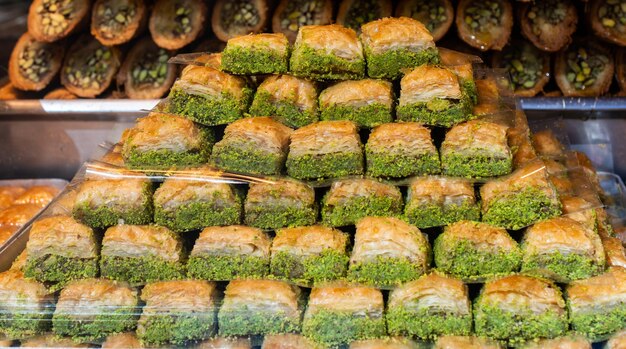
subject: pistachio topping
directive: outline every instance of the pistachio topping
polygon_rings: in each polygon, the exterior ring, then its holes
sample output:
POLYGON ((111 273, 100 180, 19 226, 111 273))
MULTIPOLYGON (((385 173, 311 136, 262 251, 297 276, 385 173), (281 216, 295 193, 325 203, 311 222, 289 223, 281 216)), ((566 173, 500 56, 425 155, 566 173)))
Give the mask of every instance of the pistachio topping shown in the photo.
POLYGON ((346 13, 346 17, 344 21, 345 26, 353 29, 358 32, 362 24, 375 20, 380 18, 381 9, 378 1, 374 0, 357 0, 353 1, 349 9, 346 13))
POLYGON ((136 14, 136 8, 134 5, 134 3, 130 1, 126 3, 126 6, 122 6, 116 9, 111 8, 106 2, 100 3, 97 9, 96 8, 96 13, 99 18, 100 26, 108 29, 112 31, 125 26, 129 25, 133 20, 136 14))
POLYGON ((85 58, 76 56, 69 59, 65 69, 65 73, 69 82, 74 85, 81 88, 87 89, 91 88, 98 89, 107 77, 108 69, 110 66, 110 60, 112 56, 112 52, 110 48, 102 46, 97 49, 88 53, 85 58))
POLYGON ((602 54, 601 53, 593 52, 583 47, 579 47, 568 51, 566 56, 568 68, 566 75, 567 80, 574 85, 575 88, 579 90, 583 90, 593 85, 606 66, 609 62, 609 58, 602 54))
POLYGON ((556 0, 544 0, 533 2, 525 16, 530 20, 534 35, 540 35, 542 30, 542 26, 544 23, 548 23, 552 25, 557 25, 565 20, 567 13, 567 2, 556 0))
POLYGON ((419 0, 415 2, 415 5, 411 11, 411 17, 423 23, 430 32, 432 32, 436 29, 443 23, 448 20, 448 16, 445 8, 441 1, 419 0))
POLYGON ((21 53, 18 62, 20 74, 24 77, 34 82, 39 82, 42 76, 50 71, 50 66, 52 55, 48 50, 35 44, 28 44, 21 53))
POLYGON ((252 1, 239 0, 237 1, 229 1, 224 4, 221 17, 222 27, 226 28, 229 32, 232 26, 255 27, 259 22, 259 12, 255 5, 252 1))
POLYGON ((41 4, 36 9, 36 13, 40 15, 42 25, 44 34, 49 35, 57 35, 66 30, 69 24, 68 22, 72 17, 74 9, 74 0, 43 0, 41 4))
POLYGON ((614 0, 606 0, 598 9, 598 17, 603 27, 612 29, 616 29, 622 32, 626 32, 626 1, 614 0))
POLYGON ((191 22, 190 14, 192 13, 192 9, 184 3, 180 3, 174 8, 176 8, 174 21, 175 25, 173 29, 173 34, 178 36, 182 36, 190 33, 192 29, 191 22))
POLYGON ((315 25, 322 24, 319 19, 319 14, 323 11, 324 4, 324 0, 314 0, 304 1, 301 0, 297 1, 289 1, 282 15, 281 24, 282 28, 296 33, 300 27, 306 25, 315 25))
POLYGON ((479 1, 474 1, 465 9, 464 18, 466 24, 475 31, 487 31, 489 27, 501 25, 503 9, 499 1, 485 0, 477 0, 479 1))
POLYGON ((168 54, 164 49, 147 51, 142 58, 134 62, 131 68, 133 83, 136 85, 159 87, 164 83, 167 76, 168 66, 167 62, 169 58, 168 54))
POLYGON ((519 45, 510 45, 503 54, 503 66, 511 76, 511 83, 514 90, 530 89, 534 87, 541 78, 543 71, 543 64, 541 54, 532 46, 525 44, 519 45))

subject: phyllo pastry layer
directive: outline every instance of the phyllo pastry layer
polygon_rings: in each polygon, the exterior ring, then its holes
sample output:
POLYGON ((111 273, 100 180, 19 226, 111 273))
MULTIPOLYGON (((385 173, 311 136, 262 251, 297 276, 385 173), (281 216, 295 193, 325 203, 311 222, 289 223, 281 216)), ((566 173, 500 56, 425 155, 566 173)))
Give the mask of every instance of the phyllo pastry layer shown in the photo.
POLYGON ((288 69, 288 62, 290 50, 288 38, 282 33, 263 33, 239 36, 229 39, 222 54, 221 68, 226 71, 236 74, 250 75, 259 74, 273 74, 286 73, 288 69))
POLYGON ((9 270, 4 272, 0 273, 0 333, 4 334, 7 338, 17 338, 30 337, 44 332, 49 329, 50 322, 49 320, 52 315, 54 296, 50 294, 45 285, 34 280, 25 278, 21 271, 17 270, 9 270))

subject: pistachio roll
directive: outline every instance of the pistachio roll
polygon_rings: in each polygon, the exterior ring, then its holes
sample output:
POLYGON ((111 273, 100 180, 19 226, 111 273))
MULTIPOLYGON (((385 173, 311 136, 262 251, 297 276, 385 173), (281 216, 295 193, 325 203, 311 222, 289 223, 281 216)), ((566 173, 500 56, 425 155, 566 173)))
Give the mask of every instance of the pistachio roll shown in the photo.
POLYGON ((104 92, 110 85, 120 65, 121 53, 116 47, 106 47, 102 45, 96 40, 88 36, 83 36, 76 41, 69 49, 69 53, 65 58, 61 72, 61 83, 72 93, 80 97, 92 98, 104 92))
POLYGON ((208 10, 204 0, 158 0, 154 6, 149 21, 149 29, 155 43, 160 47, 171 50, 176 50, 181 48, 192 42, 203 33, 205 25, 205 18, 208 10))
POLYGON ((9 78, 14 87, 21 90, 34 91, 38 91, 44 89, 56 75, 61 66, 64 53, 64 47, 60 44, 40 42, 34 39, 29 33, 25 33, 20 38, 12 51, 9 66, 9 78))
POLYGON ((576 6, 572 0, 543 0, 526 3, 520 6, 519 18, 523 35, 538 48, 545 51, 555 52, 561 49, 571 42, 571 36, 576 29, 578 18, 576 6))
POLYGON ((581 97, 590 96, 598 96, 608 92, 613 77, 614 65, 613 59, 610 53, 609 49, 593 41, 587 40, 588 41, 575 43, 559 53, 556 58, 554 75, 555 74, 557 84, 565 96, 581 97))
POLYGON ((508 0, 460 0, 457 6, 456 24, 460 38, 469 45, 482 51, 493 50, 500 50, 505 46, 509 39, 513 23, 512 6, 508 0))
POLYGON ((251 33, 258 33, 264 30, 269 20, 268 5, 267 0, 218 0, 213 9, 212 18, 211 22, 213 31, 219 40, 226 41, 235 37, 251 33))
POLYGON ((28 21, 28 31, 32 37, 39 41, 49 42, 53 42, 66 37, 70 34, 87 18, 90 7, 90 0, 34 0, 29 8, 28 21))
POLYGON ((94 5, 92 10, 91 27, 91 34, 104 45, 108 46, 119 45, 127 42, 141 33, 147 21, 147 11, 146 6, 143 0, 97 0, 94 5))
POLYGON ((492 66, 495 68, 503 68, 510 75, 510 79, 503 82, 514 91, 515 95, 525 97, 531 97, 539 93, 548 82, 550 78, 550 56, 542 52, 528 42, 520 40, 513 43, 504 48, 503 51, 495 53, 492 60, 492 66))
POLYGON ((626 2, 618 0, 598 0, 590 2, 588 9, 587 17, 590 23, 590 26, 594 34, 604 40, 622 46, 626 46, 626 2))
POLYGON ((398 3, 395 12, 395 17, 410 17, 422 22, 431 33, 435 41, 441 39, 449 30, 454 20, 454 10, 451 0, 403 0, 398 3))
POLYGON ((173 53, 157 46, 150 38, 145 38, 135 44, 128 54, 117 76, 117 84, 124 84, 125 91, 128 97, 134 99, 153 99, 162 97, 170 88, 174 82, 177 70, 175 65, 169 65, 167 62, 173 53))
POLYGON ((361 25, 377 19, 388 17, 392 16, 392 5, 391 0, 343 0, 340 5, 336 19, 337 23, 359 32, 361 25))
POLYGON ((272 18, 272 28, 275 33, 281 32, 285 34, 291 42, 295 41, 299 28, 308 25, 325 25, 330 23, 332 19, 333 9, 333 4, 331 0, 281 0, 272 18))

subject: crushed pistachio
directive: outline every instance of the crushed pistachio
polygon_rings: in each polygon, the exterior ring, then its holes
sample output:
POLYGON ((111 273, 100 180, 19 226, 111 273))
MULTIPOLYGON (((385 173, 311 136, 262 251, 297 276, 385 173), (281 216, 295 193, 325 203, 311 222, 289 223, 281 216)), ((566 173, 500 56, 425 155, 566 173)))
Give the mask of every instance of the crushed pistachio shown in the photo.
POLYGON ((465 9, 464 18, 466 24, 473 30, 479 32, 487 31, 489 27, 499 26, 501 24, 503 11, 502 5, 499 1, 487 0, 480 0, 478 1, 474 1, 465 9))
POLYGON ((65 69, 65 73, 69 82, 78 87, 87 89, 91 88, 95 89, 99 89, 109 73, 110 60, 112 56, 112 52, 110 48, 104 46, 100 46, 95 50, 89 52, 87 57, 84 58, 75 56, 69 59, 65 69))
POLYGON ((548 23, 552 25, 557 25, 563 21, 566 17, 569 3, 565 1, 551 0, 534 1, 526 14, 532 25, 532 30, 535 35, 540 35, 542 30, 542 26, 544 23, 548 23))
POLYGON ((524 43, 525 44, 511 45, 504 51, 502 65, 506 69, 510 76, 510 81, 514 90, 532 89, 540 79, 543 73, 543 65, 541 53, 532 46, 528 44, 524 43))
POLYGON ((411 17, 423 23, 430 32, 434 31, 443 23, 449 19, 444 5, 441 0, 437 1, 418 0, 414 2, 414 6, 411 12, 411 17))
POLYGON ((109 3, 105 2, 100 3, 96 9, 96 13, 99 18, 100 23, 100 27, 112 31, 128 25, 132 22, 136 14, 136 8, 133 1, 127 1, 125 6, 121 6, 115 9, 111 7, 109 3))
POLYGON ((182 36, 190 33, 192 29, 191 20, 190 14, 192 13, 192 8, 188 6, 184 3, 180 3, 175 7, 176 9, 175 15, 177 16, 174 19, 175 25, 173 30, 173 34, 178 36, 182 36))
POLYGON ((224 4, 221 19, 221 24, 227 31, 231 31, 232 26, 253 27, 259 23, 259 12, 253 1, 247 0, 238 0, 234 1, 229 1, 224 4))
POLYGON ((60 34, 65 30, 66 30, 72 17, 74 9, 74 0, 43 0, 41 4, 36 9, 36 13, 40 16, 43 27, 43 33, 47 35, 56 35, 60 34))
POLYGON ((379 2, 375 0, 364 0, 360 1, 353 1, 347 13, 344 22, 345 26, 353 29, 358 32, 360 31, 360 28, 363 24, 380 18, 381 10, 379 2))
POLYGON ((283 12, 281 22, 281 27, 286 30, 297 32, 301 26, 308 25, 315 25, 322 24, 319 20, 319 14, 324 11, 324 0, 297 0, 295 1, 289 1, 283 12))
POLYGON ((604 69, 609 62, 609 58, 599 52, 593 52, 587 48, 583 47, 580 47, 571 49, 566 53, 566 57, 568 68, 566 75, 567 80, 578 90, 583 90, 592 86, 597 80, 598 76, 604 69))
POLYGON ((603 27, 612 29, 616 29, 622 32, 626 32, 626 1, 616 0, 606 0, 603 4, 599 6, 597 14, 600 21, 603 27))
POLYGON ((44 75, 50 71, 50 65, 52 58, 51 52, 40 46, 35 43, 31 43, 24 48, 20 55, 18 62, 20 74, 24 77, 34 82, 39 82, 44 75))
POLYGON ((160 86, 164 83, 167 76, 168 68, 167 62, 169 58, 168 53, 163 49, 159 49, 157 50, 147 51, 141 59, 135 61, 131 68, 133 81, 135 85, 150 85, 156 88, 160 86))

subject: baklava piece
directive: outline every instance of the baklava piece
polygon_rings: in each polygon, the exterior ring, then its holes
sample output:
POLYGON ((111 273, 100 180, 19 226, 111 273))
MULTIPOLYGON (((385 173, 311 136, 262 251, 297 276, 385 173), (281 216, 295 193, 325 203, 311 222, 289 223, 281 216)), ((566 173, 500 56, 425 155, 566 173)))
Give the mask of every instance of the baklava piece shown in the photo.
POLYGON ((67 216, 52 216, 35 221, 30 229, 29 238, 26 248, 28 258, 24 270, 26 277, 33 278, 41 282, 67 283, 72 280, 94 277, 98 276, 98 242, 92 229, 67 216))
POLYGON ((91 13, 91 22, 90 31, 93 36, 104 45, 109 46, 121 45, 128 42, 142 33, 147 22, 149 9, 143 0, 99 0, 94 3, 91 13))
POLYGON ((496 177, 508 174, 512 171, 512 155, 508 143, 507 133, 508 127, 498 123, 480 120, 472 120, 452 127, 447 133, 440 149, 441 153, 442 170, 445 175, 457 177, 476 178, 496 177))
POLYGON ((299 179, 320 179, 332 177, 340 177, 363 174, 363 149, 356 124, 349 121, 323 121, 300 128, 292 133, 290 141, 290 150, 286 161, 287 173, 292 177, 299 179))
POLYGON ((274 179, 267 183, 254 183, 250 185, 244 205, 245 217, 245 224, 264 229, 277 229, 285 227, 291 227, 308 225, 312 225, 317 221, 318 209, 315 199, 315 192, 312 187, 304 183, 295 180, 284 178, 286 179, 274 179))
POLYGON ((91 2, 87 0, 67 1, 55 0, 34 0, 30 6, 27 20, 28 22, 28 31, 36 40, 44 42, 55 42, 68 36, 81 26, 88 17, 91 5, 91 2))
POLYGON ((384 338, 372 339, 355 341, 350 344, 349 349, 382 349, 380 348, 389 349, 424 349, 426 344, 414 341, 410 339, 402 337, 386 337, 384 338))
POLYGON ((505 78, 503 82, 511 88, 516 96, 525 97, 532 97, 543 91, 544 86, 550 81, 550 56, 541 51, 526 41, 514 41, 514 42, 503 49, 503 51, 495 53, 492 60, 492 66, 495 68, 502 68, 509 74, 510 80, 505 78))
POLYGON ((223 138, 213 146, 212 162, 220 169, 240 173, 271 175, 280 175, 286 159, 289 143, 289 138, 293 130, 269 117, 252 117, 235 121, 226 127, 223 138))
POLYGON ((599 0, 597 1, 591 1, 586 14, 592 30, 596 36, 608 42, 621 46, 626 45, 626 17, 625 19, 626 10, 621 1, 609 0, 599 0))
POLYGON ((454 7, 450 0, 408 0, 399 2, 395 10, 395 17, 411 17, 423 23, 432 36, 434 41, 440 40, 448 32, 454 21, 454 7))
POLYGON ((397 109, 397 120, 402 121, 413 121, 428 125, 448 127, 472 118, 471 109, 471 99, 461 88, 458 76, 448 68, 424 65, 414 69, 401 79, 401 90, 399 102, 397 109))
POLYGON ((611 237, 602 237, 602 242, 606 257, 607 266, 612 267, 619 267, 626 268, 626 249, 622 242, 619 238, 611 237))
POLYGON ((312 81, 307 80, 288 75, 268 76, 260 85, 257 89, 249 112, 253 116, 265 116, 270 115, 287 126, 294 128, 299 128, 318 121, 318 109, 317 98, 318 94, 316 84, 312 81))
POLYGON ((102 277, 121 281, 126 281, 133 284, 164 280, 181 279, 184 274, 183 242, 178 235, 167 228, 154 225, 139 226, 135 225, 117 225, 106 230, 102 243, 100 267, 102 277))
POLYGON ((315 80, 346 80, 363 78, 365 74, 365 62, 362 45, 357 36, 355 31, 339 25, 314 25, 304 26, 299 29, 290 61, 290 69, 294 75, 315 80))
POLYGON ((51 43, 39 42, 26 32, 18 40, 13 49, 8 66, 8 71, 9 78, 13 86, 21 90, 32 91, 38 91, 42 90, 50 84, 60 70, 65 50, 63 45, 56 43, 51 43))
POLYGON ((273 276, 297 282, 317 284, 321 282, 335 280, 345 276, 349 258, 346 251, 349 240, 348 235, 336 229, 319 225, 281 229, 276 231, 276 237, 272 240, 270 269, 273 276))
POLYGON ((68 336, 75 340, 101 340, 111 334, 125 332, 135 328, 139 314, 139 298, 136 289, 129 287, 128 284, 104 279, 85 279, 70 283, 61 291, 58 299, 52 321, 54 333, 59 336, 68 336))
POLYGON ((375 78, 395 79, 401 77, 404 71, 422 65, 439 63, 439 55, 432 36, 424 24, 412 18, 402 17, 398 18, 385 18, 367 23, 361 27, 361 36, 367 61, 367 71, 369 76, 375 78))
POLYGON ((560 349, 564 348, 571 349, 592 349, 592 345, 590 341, 585 338, 581 336, 571 335, 573 336, 568 336, 560 337, 552 339, 543 339, 536 342, 531 342, 525 345, 520 348, 527 349, 560 349))
POLYGON ((474 74, 473 63, 480 62, 480 59, 470 55, 460 52, 447 49, 440 49, 439 52, 441 65, 453 71, 457 76, 463 92, 468 95, 472 103, 475 104, 478 102, 478 94, 476 82, 474 80, 474 74))
POLYGON ((26 191, 26 188, 18 186, 0 186, 0 210, 5 209, 11 206, 14 202, 16 198, 26 191))
POLYGON ((323 347, 317 343, 299 334, 287 333, 289 334, 283 334, 269 335, 264 337, 263 342, 261 349, 322 349, 323 347))
POLYGON ((624 329, 612 335, 605 345, 605 349, 623 349, 626 345, 626 329, 624 329))
POLYGON ((405 209, 405 216, 410 223, 420 228, 427 228, 447 225, 462 220, 471 220, 476 221, 480 219, 480 210, 476 198, 474 188, 472 183, 466 180, 440 177, 419 177, 414 179, 410 182, 405 209))
MULTIPOLYGON (((535 149, 538 155, 542 157, 551 158, 562 158, 566 150, 565 147, 557 137, 553 131, 548 129, 535 132, 532 135, 532 142, 535 149)), ((556 174, 553 170, 551 174, 556 174)))
POLYGON ((208 10, 207 5, 204 0, 179 0, 175 1, 167 0, 156 0, 152 9, 149 20, 149 30, 153 40, 160 47, 170 50, 177 50, 182 48, 189 44, 202 35, 205 29, 205 22, 208 10))
POLYGON ((155 210, 154 219, 155 223, 169 228, 176 232, 188 232, 210 226, 220 226, 240 224, 242 215, 242 198, 235 187, 226 183, 214 181, 202 178, 203 169, 192 172, 191 176, 197 178, 189 178, 190 174, 182 175, 175 175, 166 179, 163 183, 155 192, 153 197, 155 210))
MULTIPOLYGON (((566 0, 551 0, 547 1, 535 2, 520 5, 519 14, 522 34, 538 48, 544 51, 553 52, 558 51, 570 43, 572 34, 575 32, 578 21, 578 15, 576 5, 574 1, 566 0)), ((545 57, 549 58, 546 54, 545 57)))
POLYGON ((573 330, 593 341, 604 340, 612 334, 626 327, 626 269, 619 267, 612 267, 604 274, 587 279, 572 282, 566 288, 567 301, 570 317, 570 322, 573 330))
POLYGON ((19 228, 19 227, 12 226, 8 226, 0 225, 0 246, 4 245, 19 228))
POLYGON ((471 303, 469 299, 467 286, 459 280, 436 273, 431 273, 411 282, 405 284, 391 291, 386 316, 388 330, 391 335, 402 335, 424 339, 434 339, 443 335, 469 335, 472 331, 472 316, 471 303))
POLYGON ((288 63, 290 51, 289 41, 285 35, 281 33, 271 34, 267 33, 259 34, 244 35, 229 39, 222 55, 221 69, 234 74, 246 75, 265 74, 280 74, 288 72, 288 63))
POLYGON ((44 332, 49 329, 49 321, 53 312, 54 296, 50 294, 45 285, 34 280, 25 279, 21 271, 15 270, 9 270, 0 273, 0 333, 12 339, 30 337, 44 332))
POLYGON ((349 225, 353 225, 362 218, 368 216, 399 217, 402 213, 403 200, 399 188, 392 185, 383 183, 373 179, 345 179, 333 182, 329 190, 323 199, 323 204, 321 212, 323 222, 328 225, 337 227, 349 225))
POLYGON ((508 136, 508 141, 512 154, 513 169, 518 169, 538 158, 532 143, 529 129, 522 127, 516 127, 518 126, 509 129, 508 136))
POLYGON ((93 228, 106 228, 120 223, 129 224, 147 224, 152 221, 153 213, 153 206, 152 202, 153 186, 148 178, 102 179, 87 179, 79 186, 73 208, 73 215, 78 220, 93 228))
POLYGON ((318 343, 329 346, 338 346, 357 340, 363 340, 383 337, 386 333, 385 322, 383 317, 384 307, 383 296, 380 290, 374 288, 358 286, 328 285, 312 289, 309 299, 308 306, 303 319, 303 334, 318 343))
POLYGON ((456 24, 460 38, 469 45, 482 51, 493 50, 501 50, 507 43, 511 34, 513 23, 513 8, 510 0, 460 0, 457 5, 456 24))
POLYGON ((38 185, 30 187, 25 191, 15 198, 13 205, 30 204, 36 205, 42 207, 42 208, 48 205, 61 191, 57 188, 52 186, 38 185))
POLYGON ((587 40, 582 42, 575 42, 557 54, 553 73, 554 73, 557 84, 565 97, 594 97, 602 95, 608 92, 613 79, 614 65, 613 58, 609 49, 597 41, 587 40))
POLYGON ((102 344, 101 348, 106 349, 126 349, 143 348, 143 346, 139 340, 134 332, 126 332, 117 334, 109 335, 106 339, 102 344))
POLYGON ((263 335, 295 332, 299 332, 301 327, 302 306, 301 301, 301 290, 297 287, 281 281, 265 280, 236 280, 230 282, 226 287, 224 299, 218 314, 219 330, 220 335, 229 336, 263 335))
POLYGON ((259 33, 267 26, 269 18, 269 5, 267 0, 216 0, 213 9, 211 23, 212 29, 218 39, 225 42, 232 38, 252 33, 259 33))
POLYGON ((6 209, 0 210, 0 226, 5 226, 14 227, 18 228, 23 226, 31 220, 31 218, 41 211, 41 207, 39 205, 31 204, 22 204, 18 205, 14 205, 10 206, 6 209))
POLYGON ((393 97, 392 84, 388 81, 369 79, 363 80, 353 80, 339 82, 329 87, 322 91, 319 97, 320 117, 323 120, 349 120, 354 122, 361 127, 373 127, 384 123, 393 121, 392 111, 394 102, 393 97))
POLYGON ((139 119, 134 127, 127 131, 123 146, 122 153, 125 165, 132 169, 147 170, 163 170, 178 167, 197 166, 207 163, 214 140, 213 130, 198 125, 187 119, 177 116, 152 112, 147 116, 139 119))
POLYGON ((66 337, 60 337, 51 333, 34 337, 21 341, 20 347, 27 348, 91 348, 94 346, 86 343, 80 341, 76 341, 66 337))
POLYGON ((433 349, 503 349, 499 342, 489 339, 480 337, 472 336, 439 336, 435 342, 433 349))
POLYGON ((166 344, 183 345, 191 341, 203 340, 212 337, 217 331, 217 292, 215 283, 197 280, 181 280, 179 281, 167 281, 151 283, 144 287, 141 294, 141 298, 145 303, 141 316, 138 322, 137 335, 144 345, 159 346, 166 344))
POLYGON ((531 274, 535 274, 561 282, 568 282, 593 276, 603 272, 605 267, 605 255, 601 239, 594 230, 570 218, 564 217, 558 217, 537 223, 526 230, 522 244, 523 258, 522 271, 531 274))
POLYGON ((497 179, 486 182, 480 189, 482 217, 483 221, 492 225, 508 229, 515 230, 531 225, 539 221, 544 220, 560 215, 562 211, 562 206, 555 188, 549 180, 544 163, 536 160, 515 171, 509 176, 503 179, 497 179))
POLYGON ((477 95, 477 102, 472 109, 472 114, 478 116, 478 117, 483 116, 497 114, 503 110, 502 101, 501 90, 504 84, 495 80, 494 78, 486 78, 484 79, 479 79, 475 80, 477 95))
POLYGON ((369 136, 365 149, 367 174, 374 177, 393 178, 400 178, 414 176, 437 174, 441 172, 441 166, 438 151, 433 142, 430 129, 412 121, 405 123, 389 123, 381 125, 373 129, 369 136))
POLYGON ((325 25, 331 23, 333 15, 334 4, 332 0, 281 0, 273 14, 272 21, 272 30, 276 33, 284 33, 292 44, 295 41, 301 27, 313 25, 325 25))
POLYGON ((512 345, 518 345, 530 341, 537 341, 543 338, 553 338, 564 335, 568 328, 568 319, 564 301, 561 292, 557 286, 550 281, 521 275, 513 275, 486 282, 483 287, 478 298, 474 301, 474 320, 475 332, 479 336, 507 342, 512 345))
POLYGON ((225 227, 207 227, 200 234, 193 247, 187 267, 189 277, 199 279, 224 281, 228 280, 246 278, 261 278, 267 275, 270 262, 270 248, 271 242, 268 236, 259 229, 243 226, 229 226, 225 227))
POLYGON ((445 227, 443 233, 438 236, 434 244, 434 259, 438 270, 463 279, 486 279, 495 275, 506 274, 518 271, 522 261, 522 253, 516 241, 512 239, 505 229, 494 227, 484 223, 467 221, 460 221, 445 227))
POLYGON ((198 343, 192 348, 196 349, 253 349, 252 340, 248 337, 214 337, 211 339, 205 340, 198 343))

